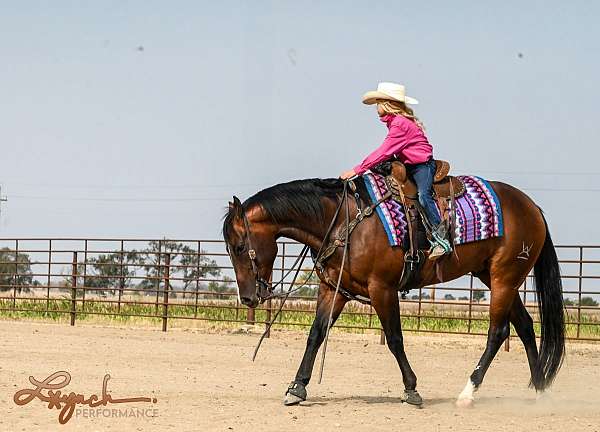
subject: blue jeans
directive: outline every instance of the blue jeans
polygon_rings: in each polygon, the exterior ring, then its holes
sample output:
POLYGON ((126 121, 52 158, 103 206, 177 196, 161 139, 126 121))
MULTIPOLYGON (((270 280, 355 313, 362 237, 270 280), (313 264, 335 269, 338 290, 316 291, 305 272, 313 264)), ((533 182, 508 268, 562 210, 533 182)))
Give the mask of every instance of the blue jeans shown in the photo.
POLYGON ((408 174, 411 176, 416 184, 418 192, 418 201, 423 208, 430 223, 435 227, 441 222, 440 216, 434 201, 432 194, 432 186, 436 168, 435 161, 431 158, 429 161, 418 164, 407 164, 406 166, 408 174))

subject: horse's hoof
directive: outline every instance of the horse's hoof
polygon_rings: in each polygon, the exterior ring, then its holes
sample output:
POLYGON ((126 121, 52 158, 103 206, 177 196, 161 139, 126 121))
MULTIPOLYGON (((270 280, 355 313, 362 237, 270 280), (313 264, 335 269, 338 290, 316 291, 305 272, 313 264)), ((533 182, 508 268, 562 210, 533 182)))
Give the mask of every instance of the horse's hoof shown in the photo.
POLYGON ((419 394, 416 390, 405 390, 401 398, 401 401, 408 404, 421 407, 423 403, 423 400, 419 394))
POLYGON ((301 402, 306 400, 307 394, 305 386, 301 383, 297 382, 292 382, 288 387, 284 400, 284 405, 288 406, 295 405, 301 402))
POLYGON ((474 399, 470 398, 459 398, 455 403, 458 408, 469 408, 473 407, 474 401, 474 399))
POLYGON ((287 393, 286 394, 284 400, 284 405, 289 406, 291 406, 296 405, 305 400, 297 396, 287 393))

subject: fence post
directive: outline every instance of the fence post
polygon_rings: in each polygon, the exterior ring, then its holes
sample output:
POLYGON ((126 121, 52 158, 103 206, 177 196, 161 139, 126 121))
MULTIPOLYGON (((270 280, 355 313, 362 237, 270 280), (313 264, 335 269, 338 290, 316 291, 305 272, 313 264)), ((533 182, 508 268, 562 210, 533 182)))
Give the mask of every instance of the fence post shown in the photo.
POLYGON ((469 286, 469 294, 468 315, 468 329, 467 333, 471 334, 472 322, 472 317, 473 295, 473 275, 471 272, 469 275, 470 279, 469 286))
POLYGON ((162 267, 161 268, 162 246, 162 240, 159 240, 157 263, 156 272, 157 270, 156 277, 156 293, 155 310, 155 314, 158 314, 159 299, 160 289, 160 285, 162 277, 162 271, 161 273, 162 267))
POLYGON ((17 286, 19 282, 18 279, 18 257, 19 245, 18 240, 15 240, 15 271, 13 279, 13 309, 17 309, 16 308, 17 286))
POLYGON ((196 271, 196 281, 195 299, 194 314, 194 318, 197 318, 198 304, 199 293, 198 295, 199 288, 200 271, 201 247, 201 243, 199 240, 197 243, 196 271))
POLYGON ((86 290, 87 285, 88 287, 87 272, 88 250, 88 242, 87 238, 84 242, 84 259, 83 274, 83 278, 82 305, 82 312, 85 312, 86 290))
POLYGON ((417 331, 419 331, 421 327, 422 304, 422 287, 419 287, 418 309, 417 318, 417 331))
POLYGON ((170 286, 170 253, 166 253, 165 258, 165 271, 163 293, 163 308, 162 327, 162 331, 165 332, 167 331, 168 311, 169 294, 170 286))
POLYGON ((253 308, 247 308, 247 321, 246 319, 247 324, 255 324, 255 309, 253 308))
POLYGON ((49 313, 50 288, 51 282, 51 273, 52 251, 52 239, 49 239, 48 260, 48 265, 47 284, 47 288, 46 309, 46 313, 49 313))
POLYGON ((119 292, 118 295, 118 312, 120 315, 121 311, 121 304, 123 292, 125 284, 124 269, 124 242, 125 241, 121 240, 120 245, 120 257, 119 261, 120 267, 119 292))
MULTIPOLYGON (((579 245, 579 264, 578 287, 578 294, 577 317, 577 328, 576 337, 578 338, 580 337, 581 315, 581 310, 582 288, 583 264, 583 247, 579 245)), ((567 311, 567 321, 570 321, 569 317, 567 311)))
POLYGON ((77 255, 77 251, 73 251, 72 270, 72 275, 71 298, 70 324, 72 326, 76 325, 75 324, 76 316, 76 309, 77 281, 78 271, 77 266, 78 262, 77 255))

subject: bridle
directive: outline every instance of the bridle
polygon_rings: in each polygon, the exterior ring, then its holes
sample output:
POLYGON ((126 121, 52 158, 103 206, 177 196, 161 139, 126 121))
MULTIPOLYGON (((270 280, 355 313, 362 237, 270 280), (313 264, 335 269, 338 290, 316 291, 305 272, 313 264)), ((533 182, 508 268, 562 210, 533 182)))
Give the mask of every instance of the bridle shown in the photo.
MULTIPOLYGON (((315 270, 319 270, 326 275, 323 271, 323 263, 340 247, 345 247, 354 228, 365 218, 373 214, 375 208, 391 196, 390 192, 374 203, 361 209, 359 197, 352 179, 344 182, 342 194, 342 198, 338 204, 329 226, 323 239, 321 246, 313 258, 314 264, 306 281, 310 279, 315 270), (328 246, 327 243, 344 203, 348 204, 348 190, 349 186, 354 193, 358 212, 354 221, 349 222, 349 214, 345 216, 346 226, 343 235, 333 241, 328 246)), ((277 283, 273 285, 260 276, 257 261, 257 254, 252 245, 250 233, 250 223, 243 208, 241 214, 245 230, 245 243, 248 249, 248 255, 255 281, 255 294, 261 303, 269 299, 281 297, 286 298, 292 293, 302 288, 305 284, 294 288, 294 284, 304 261, 310 250, 309 246, 305 245, 293 264, 277 283), (295 270, 296 273, 288 291, 275 294, 275 287, 283 286, 285 278, 295 270), (267 296, 260 295, 265 291, 269 292, 267 296)), ((337 284, 326 276, 327 283, 333 287, 339 287, 339 280, 337 284)), ((361 300, 344 290, 344 295, 350 299, 361 301, 361 300)))
POLYGON ((256 252, 252 245, 250 235, 250 225, 244 210, 242 212, 242 217, 244 224, 246 233, 245 234, 245 238, 248 249, 248 256, 250 260, 252 269, 254 275, 255 283, 255 294, 258 299, 262 301, 261 288, 269 292, 269 294, 272 294, 273 290, 269 283, 260 276, 258 266, 256 262, 256 252))
POLYGON ((255 294, 261 303, 269 299, 283 296, 284 293, 278 295, 274 294, 275 288, 283 284, 284 280, 292 271, 296 270, 296 274, 292 283, 292 288, 296 278, 309 251, 310 247, 305 245, 294 263, 291 267, 282 277, 277 283, 273 285, 260 276, 258 265, 256 261, 257 257, 256 251, 252 246, 250 234, 250 224, 245 212, 242 209, 242 215, 245 231, 245 242, 248 248, 248 253, 255 282, 255 294), (264 291, 268 292, 268 296, 261 296, 264 291))

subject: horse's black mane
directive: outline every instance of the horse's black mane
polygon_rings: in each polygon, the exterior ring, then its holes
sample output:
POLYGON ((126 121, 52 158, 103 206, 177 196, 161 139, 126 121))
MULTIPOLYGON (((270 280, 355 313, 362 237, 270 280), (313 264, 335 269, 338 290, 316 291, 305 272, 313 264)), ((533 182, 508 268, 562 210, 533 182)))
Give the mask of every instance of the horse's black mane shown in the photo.
MULTIPOLYGON (((343 191, 343 181, 339 179, 322 179, 317 178, 313 179, 296 180, 286 183, 279 184, 260 191, 246 200, 242 205, 244 211, 256 205, 260 205, 267 213, 275 224, 288 219, 292 216, 304 218, 311 220, 321 220, 324 216, 322 198, 327 198, 338 204, 343 191)), ((229 230, 234 215, 234 211, 229 211, 224 217, 223 232, 225 239, 229 237, 229 230)), ((362 179, 355 182, 363 199, 365 191, 362 179)))
POLYGON ((246 200, 243 204, 244 211, 256 205, 260 205, 268 214, 275 223, 288 219, 291 215, 313 219, 323 217, 323 208, 321 199, 325 197, 337 202, 343 190, 343 182, 338 179, 308 179, 304 180, 297 180, 272 186, 257 193, 246 200))

